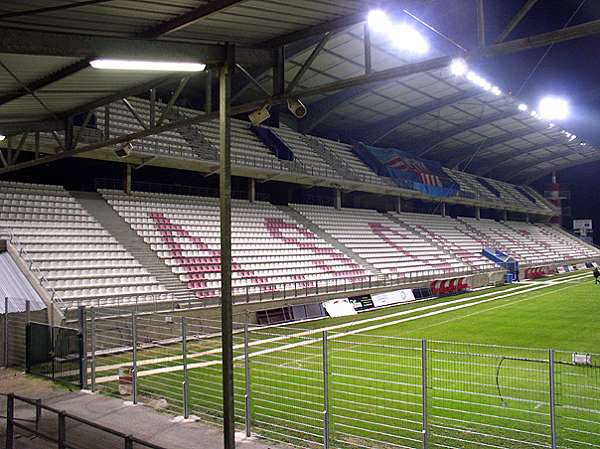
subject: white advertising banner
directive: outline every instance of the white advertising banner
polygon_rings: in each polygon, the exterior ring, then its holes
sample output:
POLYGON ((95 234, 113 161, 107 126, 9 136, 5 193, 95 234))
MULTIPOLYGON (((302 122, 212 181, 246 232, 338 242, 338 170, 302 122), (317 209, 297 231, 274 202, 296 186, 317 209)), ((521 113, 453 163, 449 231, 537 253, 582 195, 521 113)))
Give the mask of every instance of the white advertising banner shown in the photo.
POLYGON ((416 300, 411 289, 405 289, 401 290, 371 295, 372 300, 375 307, 380 307, 388 305, 397 304, 413 301, 416 300))
POLYGON ((343 316, 356 315, 357 312, 351 302, 346 298, 342 299, 336 299, 324 302, 323 305, 324 308, 330 317, 339 317, 343 316))

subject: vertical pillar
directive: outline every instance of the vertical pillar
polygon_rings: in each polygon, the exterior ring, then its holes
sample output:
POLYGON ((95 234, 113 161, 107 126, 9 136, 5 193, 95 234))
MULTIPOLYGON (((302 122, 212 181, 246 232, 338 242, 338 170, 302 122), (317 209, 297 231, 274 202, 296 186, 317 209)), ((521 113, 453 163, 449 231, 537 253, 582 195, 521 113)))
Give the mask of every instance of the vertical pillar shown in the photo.
POLYGON ((526 213, 525 219, 526 223, 530 223, 531 221, 530 222, 530 217, 529 213, 526 213))
POLYGON ((555 373, 554 350, 549 350, 549 390, 550 420, 551 442, 551 449, 557 449, 556 419, 555 388, 555 373))
POLYGON ((324 388, 323 395, 323 435, 324 443, 323 445, 324 449, 329 449, 330 445, 329 437, 330 433, 329 399, 329 371, 328 348, 328 331, 324 330, 322 334, 322 342, 323 384, 324 388))
POLYGON ((427 449, 429 437, 428 432, 428 378, 427 355, 427 342, 424 338, 422 341, 421 356, 422 354, 422 448, 427 449))
POLYGON ((14 395, 11 393, 7 395, 6 427, 6 436, 5 445, 6 449, 14 449, 14 395))
POLYGON ((447 203, 443 202, 441 204, 441 215, 442 217, 446 217, 447 213, 446 208, 446 204, 447 203))
POLYGON ((483 49, 486 45, 485 17, 484 0, 476 0, 477 16, 477 25, 479 47, 483 49))
POLYGON ((249 178, 248 197, 248 199, 250 203, 254 203, 256 200, 256 180, 253 178, 249 178))
POLYGON ((219 67, 219 126, 220 148, 220 229, 221 259, 221 305, 222 327, 222 363, 223 389, 224 449, 235 449, 235 424, 233 378, 233 343, 232 320, 232 268, 231 217, 231 77, 235 62, 234 47, 228 43, 226 50, 226 61, 219 67))
POLYGON ((91 307, 90 311, 91 317, 91 326, 90 330, 91 338, 91 390, 95 392, 96 382, 96 316, 95 309, 91 307))
POLYGON ((149 121, 150 127, 154 127, 156 124, 156 89, 154 88, 150 90, 150 114, 149 121))
POLYGON ((8 368, 9 364, 9 304, 8 297, 5 297, 4 302, 4 318, 3 323, 4 353, 4 357, 3 366, 8 368))
POLYGON ((508 212, 505 210, 504 210, 502 215, 502 219, 504 222, 508 221, 508 212))
POLYGON ((334 205, 335 209, 339 210, 341 209, 342 199, 342 193, 340 189, 335 189, 335 194, 334 205))
POLYGON ((78 306, 78 313, 79 329, 81 336, 82 346, 82 350, 80 364, 80 385, 81 389, 87 389, 87 329, 86 314, 86 310, 85 306, 78 306))
POLYGON ((477 220, 480 220, 481 218, 481 211, 480 207, 476 207, 475 210, 475 216, 477 220))
POLYGON ((132 400, 133 404, 137 404, 137 392, 138 388, 137 381, 137 331, 136 314, 134 310, 131 315, 132 348, 132 400))
POLYGON ((401 213, 402 211, 402 198, 400 197, 396 197, 396 211, 397 213, 401 213))
MULTIPOLYGON (((273 67, 273 95, 275 96, 283 94, 285 90, 285 73, 284 69, 285 55, 284 47, 280 47, 275 50, 275 63, 273 67)), ((269 121, 269 124, 274 127, 279 127, 280 121, 280 115, 278 107, 273 107, 270 111, 271 117, 269 121)))
POLYGON ((244 326, 244 355, 245 377, 245 425, 246 437, 250 437, 251 435, 251 379, 249 349, 249 341, 248 320, 248 316, 246 322, 244 326))
POLYGON ((123 189, 126 194, 129 195, 131 194, 132 184, 132 166, 129 164, 125 164, 124 167, 123 189))
POLYGON ((182 349, 183 378, 182 392, 183 394, 183 415, 185 419, 189 419, 189 380, 188 376, 187 343, 187 327, 186 318, 182 316, 181 321, 182 349))
POLYGON ((212 85, 213 77, 212 70, 208 69, 206 72, 205 98, 205 113, 212 113, 212 104, 213 94, 212 85))
POLYGON ((104 109, 104 139, 107 140, 110 138, 110 108, 107 104, 104 109))

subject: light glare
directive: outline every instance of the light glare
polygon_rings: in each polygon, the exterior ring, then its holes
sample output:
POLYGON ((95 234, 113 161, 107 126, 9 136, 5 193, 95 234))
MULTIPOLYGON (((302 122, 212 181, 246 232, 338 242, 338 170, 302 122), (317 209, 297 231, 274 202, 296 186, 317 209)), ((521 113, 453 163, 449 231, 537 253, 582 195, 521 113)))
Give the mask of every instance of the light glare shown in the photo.
POLYGON ((539 106, 540 112, 541 117, 548 120, 563 120, 567 118, 569 114, 569 104, 565 99, 558 97, 548 96, 541 99, 539 106))
POLYGON ((499 96, 503 93, 502 92, 500 88, 496 86, 493 86, 492 89, 492 93, 497 96, 499 96))
POLYGON ((0 135, 0 142, 5 140, 6 138, 6 136, 1 134, 0 135))
POLYGON ((528 110, 528 108, 527 104, 522 103, 518 105, 518 110, 524 112, 528 110))
POLYGON ((468 71, 468 67, 466 63, 463 59, 455 59, 451 62, 450 69, 451 73, 456 76, 464 76, 467 72, 468 71))
POLYGON ((200 72, 206 69, 206 65, 201 63, 176 62, 154 61, 126 60, 110 59, 98 59, 90 62, 91 67, 96 69, 113 70, 144 71, 167 72, 200 72))
POLYGON ((390 30, 392 26, 391 20, 388 16, 383 10, 379 9, 374 10, 370 11, 367 17, 367 22, 371 30, 378 32, 386 32, 390 30))
POLYGON ((429 45, 426 39, 416 30, 412 26, 405 24, 400 24, 395 27, 392 33, 392 38, 394 45, 404 50, 422 54, 426 53, 429 49, 429 45))

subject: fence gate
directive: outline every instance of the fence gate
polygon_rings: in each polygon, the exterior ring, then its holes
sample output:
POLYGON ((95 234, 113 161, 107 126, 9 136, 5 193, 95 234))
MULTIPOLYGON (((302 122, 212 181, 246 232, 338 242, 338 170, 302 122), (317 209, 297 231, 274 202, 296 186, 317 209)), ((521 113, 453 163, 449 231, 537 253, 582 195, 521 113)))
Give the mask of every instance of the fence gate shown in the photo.
POLYGON ((27 325, 26 344, 26 366, 27 372, 33 374, 49 378, 53 380, 72 384, 83 388, 83 366, 84 360, 83 335, 76 329, 61 327, 55 327, 45 324, 32 322, 27 325))

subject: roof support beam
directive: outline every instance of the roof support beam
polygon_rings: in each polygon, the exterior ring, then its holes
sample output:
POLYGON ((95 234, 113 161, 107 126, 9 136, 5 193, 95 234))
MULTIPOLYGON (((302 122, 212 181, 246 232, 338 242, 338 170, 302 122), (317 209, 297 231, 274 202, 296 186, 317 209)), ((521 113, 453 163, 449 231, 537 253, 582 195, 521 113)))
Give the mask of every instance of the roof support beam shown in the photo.
POLYGON ((447 160, 444 163, 449 167, 456 167, 461 163, 473 159, 477 154, 484 153, 489 149, 493 147, 510 141, 519 138, 535 133, 536 131, 529 128, 524 128, 524 129, 510 133, 505 134, 491 139, 487 139, 481 142, 468 147, 461 152, 461 154, 447 160))
POLYGON ((28 95, 46 87, 54 83, 77 73, 89 67, 90 58, 87 58, 82 60, 57 71, 49 75, 27 84, 26 87, 12 93, 10 93, 0 96, 0 106, 1 106, 9 102, 28 95))
POLYGON ((509 152, 489 161, 486 165, 485 169, 480 171, 480 175, 484 176, 492 172, 501 168, 509 166, 519 161, 513 159, 520 156, 527 155, 541 149, 557 146, 556 141, 551 141, 533 145, 526 148, 516 150, 509 152))
MULTIPOLYGON (((509 181, 519 177, 523 173, 535 168, 540 164, 549 162, 552 163, 559 160, 564 159, 569 155, 561 154, 559 155, 553 154, 551 156, 543 158, 537 160, 532 164, 528 164, 527 166, 512 172, 508 172, 508 176, 502 176, 502 180, 509 181)), ((565 144, 564 146, 568 148, 565 144)))
MULTIPOLYGON (((0 27, 0 53, 89 58, 131 58, 164 59, 166 54, 171 60, 197 61, 209 64, 217 64, 223 62, 225 55, 225 49, 223 45, 164 41, 151 41, 137 38, 133 39, 83 34, 53 33, 42 31, 33 31, 0 27)), ((272 51, 256 48, 236 47, 236 62, 248 66, 272 64, 273 60, 272 51)))
POLYGON ((307 59, 301 67, 287 87, 288 92, 292 93, 306 72, 312 65, 315 60, 319 55, 333 34, 329 32, 326 33, 313 50, 307 59))
MULTIPOLYGON (((387 118, 372 126, 366 127, 363 130, 366 136, 365 141, 374 144, 380 141, 392 133, 406 123, 422 115, 438 110, 442 108, 475 96, 481 93, 481 89, 477 88, 459 92, 439 99, 434 100, 419 107, 387 118)), ((360 130, 356 135, 361 134, 360 130)))
POLYGON ((416 145, 419 149, 419 156, 425 155, 440 145, 440 144, 449 139, 464 132, 510 117, 514 115, 514 111, 502 111, 465 123, 457 127, 451 128, 450 130, 440 133, 432 139, 428 140, 423 143, 416 143, 416 145))
POLYGON ((495 42, 498 43, 504 42, 508 37, 525 17, 533 7, 537 4, 539 0, 527 0, 526 2, 513 18, 507 26, 503 31, 498 37, 495 42))
POLYGON ((530 175, 532 176, 527 175, 523 176, 523 180, 519 181, 525 184, 530 184, 545 176, 549 175, 553 172, 563 170, 580 165, 586 163, 596 162, 596 161, 600 160, 600 154, 596 154, 598 155, 591 156, 584 159, 573 162, 568 163, 557 167, 556 166, 549 169, 545 169, 537 173, 530 175))
POLYGON ((502 160, 497 159, 485 171, 482 175, 486 175, 496 170, 505 169, 504 174, 511 172, 510 167, 514 165, 518 165, 523 163, 518 158, 529 154, 538 150, 546 148, 550 148, 558 146, 555 142, 546 143, 542 144, 537 144, 530 147, 509 153, 502 157, 502 160))
POLYGON ((82 2, 64 4, 55 6, 33 9, 2 14, 0 14, 0 20, 21 17, 50 12, 62 11, 64 10, 78 8, 110 2, 115 0, 87 0, 82 2))
POLYGON ((139 38, 154 39, 183 29, 193 24, 202 19, 243 2, 244 0, 213 0, 172 19, 151 27, 137 34, 139 38))

